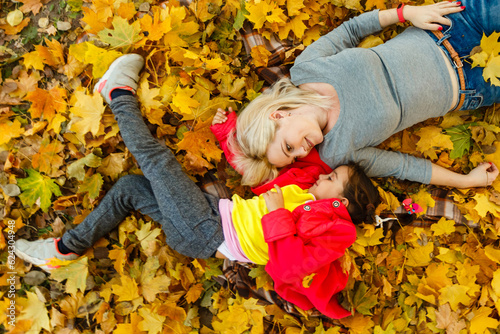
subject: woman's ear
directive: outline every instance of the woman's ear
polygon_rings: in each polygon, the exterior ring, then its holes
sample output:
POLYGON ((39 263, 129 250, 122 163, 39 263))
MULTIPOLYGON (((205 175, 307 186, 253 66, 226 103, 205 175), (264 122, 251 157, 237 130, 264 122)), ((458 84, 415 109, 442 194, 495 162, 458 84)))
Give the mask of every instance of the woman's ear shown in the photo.
POLYGON ((343 197, 341 200, 342 204, 347 208, 349 204, 349 200, 347 198, 343 197))
POLYGON ((269 116, 270 119, 273 120, 278 120, 286 117, 290 115, 290 112, 289 112, 285 110, 275 110, 277 111, 273 111, 269 116))

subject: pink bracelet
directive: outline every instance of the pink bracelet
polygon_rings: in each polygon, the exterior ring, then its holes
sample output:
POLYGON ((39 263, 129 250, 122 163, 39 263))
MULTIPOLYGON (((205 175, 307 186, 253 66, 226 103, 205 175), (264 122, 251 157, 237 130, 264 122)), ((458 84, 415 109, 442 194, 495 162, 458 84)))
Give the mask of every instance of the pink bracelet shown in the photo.
POLYGON ((397 13, 399 20, 399 22, 404 23, 406 21, 403 14, 403 9, 405 5, 406 4, 402 3, 398 5, 397 9, 397 13))

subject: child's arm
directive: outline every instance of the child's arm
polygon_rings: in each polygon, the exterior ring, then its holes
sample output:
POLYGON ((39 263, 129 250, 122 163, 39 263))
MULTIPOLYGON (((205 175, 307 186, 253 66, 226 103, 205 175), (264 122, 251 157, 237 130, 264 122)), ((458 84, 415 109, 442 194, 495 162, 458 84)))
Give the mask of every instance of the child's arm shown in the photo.
MULTIPOLYGON (((344 255, 346 249, 355 242, 356 235, 356 231, 354 226, 351 222, 338 218, 334 221, 324 221, 329 225, 322 234, 313 237, 305 241, 297 233, 296 226, 292 212, 285 209, 277 209, 265 215, 262 219, 262 223, 265 240, 268 245, 269 251, 269 261, 266 269, 273 278, 278 278, 283 281, 291 283, 295 281, 300 280, 316 271, 320 268, 334 261, 344 255)), ((314 219, 321 219, 321 217, 310 217, 314 219)))

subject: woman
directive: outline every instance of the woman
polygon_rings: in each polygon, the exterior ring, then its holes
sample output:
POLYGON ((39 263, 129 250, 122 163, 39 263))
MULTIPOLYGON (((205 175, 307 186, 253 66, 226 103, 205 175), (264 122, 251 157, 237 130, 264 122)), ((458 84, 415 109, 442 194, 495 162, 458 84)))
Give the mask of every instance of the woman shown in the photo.
POLYGON ((268 91, 252 101, 238 117, 236 135, 228 145, 235 153, 233 162, 237 170, 243 172, 243 183, 254 186, 277 177, 278 169, 306 156, 316 145, 321 159, 332 168, 352 160, 363 166, 369 176, 378 177, 392 176, 418 182, 457 187, 473 187, 490 185, 498 175, 498 170, 494 164, 481 164, 467 175, 457 174, 422 159, 397 152, 391 152, 373 148, 393 134, 429 118, 441 116, 454 109, 474 109, 500 101, 500 88, 483 81, 481 68, 472 68, 464 61, 462 67, 456 68, 455 62, 460 65, 460 60, 450 58, 450 51, 442 45, 449 42, 460 57, 468 56, 472 48, 480 44, 481 37, 500 30, 500 2, 475 1, 466 2, 444 2, 427 6, 401 6, 397 9, 375 11, 363 14, 346 22, 308 47, 297 59, 291 70, 291 81, 281 80, 268 91), (369 49, 355 48, 363 38, 379 31, 389 25, 407 19, 415 25, 382 45, 369 49), (438 42, 433 32, 421 29, 434 30, 445 35, 438 42))

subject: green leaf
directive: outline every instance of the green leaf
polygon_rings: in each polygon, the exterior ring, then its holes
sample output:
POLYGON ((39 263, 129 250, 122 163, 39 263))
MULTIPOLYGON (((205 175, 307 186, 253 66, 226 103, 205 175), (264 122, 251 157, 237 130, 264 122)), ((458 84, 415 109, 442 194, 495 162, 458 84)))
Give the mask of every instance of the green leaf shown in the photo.
POLYGON ((472 136, 471 132, 469 128, 471 125, 475 125, 475 123, 468 123, 470 124, 465 124, 445 129, 446 134, 450 135, 450 138, 453 143, 453 149, 450 153, 450 158, 453 159, 459 158, 468 153, 470 148, 472 144, 472 136))
POLYGON ((67 173, 70 178, 73 177, 79 181, 83 181, 85 177, 85 171, 84 166, 92 167, 95 168, 100 166, 102 159, 92 153, 91 153, 86 156, 78 160, 67 167, 67 173))
POLYGON ((101 175, 102 174, 96 173, 90 177, 86 177, 81 185, 80 184, 79 191, 80 193, 84 192, 88 192, 91 199, 94 199, 98 197, 100 191, 103 184, 103 179, 101 175))
POLYGON ((377 297, 372 290, 377 289, 375 288, 368 289, 364 282, 361 282, 358 287, 353 298, 353 306, 356 311, 364 315, 372 315, 370 309, 378 303, 377 297))
POLYGON ((246 9, 246 1, 244 0, 240 0, 240 7, 241 9, 237 11, 237 14, 234 20, 234 22, 233 26, 235 30, 240 30, 243 26, 243 24, 246 18, 245 15, 249 15, 250 14, 246 9))
POLYGON ((88 276, 88 257, 81 257, 81 258, 67 265, 63 265, 56 269, 52 270, 51 274, 51 278, 59 282, 66 280, 66 291, 72 295, 76 295, 77 291, 85 292, 87 276, 88 276))
POLYGON ((18 185, 23 192, 19 196, 19 197, 24 205, 31 206, 38 200, 40 200, 40 208, 46 213, 51 203, 52 193, 60 197, 62 194, 58 185, 52 180, 33 169, 28 169, 27 172, 29 176, 23 179, 18 179, 18 185))
POLYGON ((106 28, 99 32, 98 35, 103 42, 108 43, 111 47, 116 48, 126 48, 132 45, 141 40, 140 33, 141 29, 139 21, 137 21, 130 25, 127 20, 118 16, 114 16, 112 23, 114 30, 106 28))

